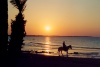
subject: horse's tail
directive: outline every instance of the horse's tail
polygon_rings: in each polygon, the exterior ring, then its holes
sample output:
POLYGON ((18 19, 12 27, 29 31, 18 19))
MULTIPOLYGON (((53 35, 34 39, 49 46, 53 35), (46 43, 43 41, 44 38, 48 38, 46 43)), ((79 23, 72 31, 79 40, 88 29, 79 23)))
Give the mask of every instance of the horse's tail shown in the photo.
POLYGON ((60 47, 59 47, 57 52, 60 57, 60 47))
POLYGON ((60 46, 58 49, 58 53, 60 50, 60 46))

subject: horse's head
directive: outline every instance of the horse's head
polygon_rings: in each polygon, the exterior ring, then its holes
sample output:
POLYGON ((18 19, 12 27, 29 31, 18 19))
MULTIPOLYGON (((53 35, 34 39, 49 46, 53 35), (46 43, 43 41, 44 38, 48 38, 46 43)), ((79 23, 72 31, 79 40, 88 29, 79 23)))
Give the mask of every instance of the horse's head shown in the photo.
POLYGON ((73 46, 69 45, 69 48, 72 49, 72 47, 73 46))

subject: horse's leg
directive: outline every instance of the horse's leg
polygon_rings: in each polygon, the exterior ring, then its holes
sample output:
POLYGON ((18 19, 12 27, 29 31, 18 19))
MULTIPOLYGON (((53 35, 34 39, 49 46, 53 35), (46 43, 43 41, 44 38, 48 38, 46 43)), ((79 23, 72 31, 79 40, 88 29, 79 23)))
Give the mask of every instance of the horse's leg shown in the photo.
POLYGON ((68 56, 68 52, 67 50, 67 54, 68 56))
POLYGON ((66 51, 66 54, 68 58, 68 51, 66 51))
POLYGON ((58 51, 58 55, 60 56, 60 51, 58 51))
POLYGON ((61 52, 61 53, 63 57, 62 49, 61 52))

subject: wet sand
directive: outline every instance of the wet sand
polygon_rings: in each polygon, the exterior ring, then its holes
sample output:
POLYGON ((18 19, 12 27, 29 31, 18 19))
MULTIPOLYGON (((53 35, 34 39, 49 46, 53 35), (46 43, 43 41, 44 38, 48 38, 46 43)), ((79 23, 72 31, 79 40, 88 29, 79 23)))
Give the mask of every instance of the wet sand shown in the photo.
POLYGON ((85 58, 81 58, 67 57, 53 56, 48 56, 36 54, 24 53, 23 53, 21 58, 17 59, 17 61, 15 65, 13 66, 20 67, 100 67, 100 59, 85 58))
POLYGON ((86 58, 80 58, 70 57, 56 56, 51 56, 47 55, 49 56, 38 54, 32 54, 29 52, 23 52, 20 57, 15 57, 13 56, 5 58, 1 58, 0 61, 0 67, 100 67, 100 59, 86 58))

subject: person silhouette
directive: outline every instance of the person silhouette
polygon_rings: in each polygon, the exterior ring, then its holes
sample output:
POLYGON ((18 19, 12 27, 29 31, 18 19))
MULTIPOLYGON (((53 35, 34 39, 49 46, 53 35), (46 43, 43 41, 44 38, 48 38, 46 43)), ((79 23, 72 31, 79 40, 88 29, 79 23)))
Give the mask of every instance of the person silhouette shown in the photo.
POLYGON ((63 41, 63 48, 66 48, 65 41, 63 41))

